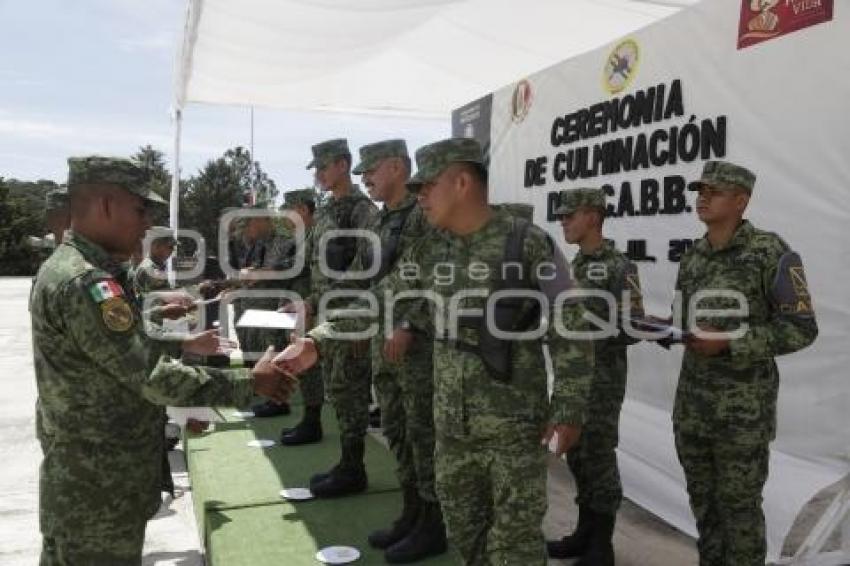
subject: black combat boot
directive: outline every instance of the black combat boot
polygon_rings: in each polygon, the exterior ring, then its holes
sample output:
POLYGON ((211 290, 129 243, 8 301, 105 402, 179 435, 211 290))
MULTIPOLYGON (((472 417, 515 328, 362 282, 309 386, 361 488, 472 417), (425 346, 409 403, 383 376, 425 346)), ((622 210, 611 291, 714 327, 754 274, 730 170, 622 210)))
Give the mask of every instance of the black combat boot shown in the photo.
POLYGON ((379 405, 369 412, 369 427, 374 428, 382 428, 381 413, 381 409, 379 405))
POLYGON ((321 422, 321 413, 322 405, 305 407, 303 418, 294 428, 282 430, 280 439, 281 444, 290 446, 314 443, 321 441, 323 434, 321 422))
POLYGON ((601 514, 593 511, 591 518, 591 532, 586 550, 581 559, 577 560, 574 566, 614 566, 615 562, 614 558, 613 537, 615 519, 615 515, 611 514, 601 514))
POLYGON ((278 404, 268 399, 266 402, 260 404, 254 405, 251 409, 255 417, 260 418, 266 418, 286 415, 290 414, 291 410, 288 403, 278 404))
POLYGON ((440 507, 437 502, 422 501, 419 516, 413 530, 404 538, 387 549, 385 553, 385 560, 391 564, 401 564, 415 562, 431 556, 438 555, 447 552, 447 543, 446 532, 440 507))
POLYGON ((316 476, 311 479, 310 489, 315 496, 321 498, 333 498, 357 493, 365 491, 369 487, 364 463, 365 439, 361 438, 353 441, 344 441, 342 445, 342 456, 340 464, 331 471, 323 480, 316 476))
POLYGON ((575 558, 583 555, 587 549, 591 532, 591 512, 589 508, 580 505, 577 525, 573 533, 557 541, 547 541, 547 550, 549 557, 558 559, 575 558))
POLYGON ((416 523, 422 502, 415 486, 405 486, 402 493, 403 497, 403 506, 401 514, 399 518, 395 520, 389 528, 374 531, 368 537, 368 542, 372 547, 380 549, 385 549, 400 541, 412 531, 416 523))

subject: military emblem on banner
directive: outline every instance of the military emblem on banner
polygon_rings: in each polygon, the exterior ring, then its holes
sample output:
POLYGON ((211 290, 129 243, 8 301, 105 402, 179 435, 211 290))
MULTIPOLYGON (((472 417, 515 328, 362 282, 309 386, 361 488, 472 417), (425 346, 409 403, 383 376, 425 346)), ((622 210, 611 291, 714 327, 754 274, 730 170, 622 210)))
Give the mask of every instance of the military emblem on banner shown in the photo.
POLYGON ((512 96, 512 118, 513 122, 518 123, 522 122, 528 114, 533 100, 533 93, 531 85, 527 79, 523 79, 517 83, 512 96))
POLYGON ((603 85, 606 91, 611 94, 615 94, 627 88, 632 81, 637 72, 640 55, 639 47, 636 41, 632 39, 628 39, 619 43, 610 53, 603 68, 603 85))
POLYGON ((833 0, 742 0, 737 49, 743 48, 823 22, 832 20, 833 14, 833 0))

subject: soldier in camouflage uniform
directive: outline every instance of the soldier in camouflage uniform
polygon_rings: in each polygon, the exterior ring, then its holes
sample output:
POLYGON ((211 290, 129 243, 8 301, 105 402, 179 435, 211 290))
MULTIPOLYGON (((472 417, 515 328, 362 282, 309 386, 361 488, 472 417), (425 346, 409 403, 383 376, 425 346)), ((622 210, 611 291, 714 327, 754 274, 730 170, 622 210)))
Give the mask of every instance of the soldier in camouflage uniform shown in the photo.
MULTIPOLYGON (((254 276, 266 272, 279 272, 287 269, 291 264, 295 250, 295 240, 289 232, 276 217, 277 213, 262 207, 254 207, 268 214, 246 219, 249 231, 255 240, 254 247, 255 263, 240 274, 244 284, 251 290, 257 291, 282 289, 287 286, 286 281, 279 279, 261 279, 254 276)), ((246 352, 252 352, 253 356, 260 355, 269 346, 279 346, 286 343, 287 334, 284 330, 252 328, 248 329, 246 342, 242 349, 246 352)), ((289 414, 291 410, 289 404, 278 404, 270 399, 262 403, 254 405, 251 409, 255 417, 266 418, 289 414)), ((240 300, 245 308, 268 310, 276 310, 279 306, 280 300, 275 297, 258 297, 240 300)))
MULTIPOLYGON (((407 343, 404 356, 384 356, 384 327, 371 341, 372 375, 378 394, 384 434, 398 462, 397 472, 403 495, 403 509, 401 515, 389 528, 373 532, 368 539, 373 547, 386 549, 386 560, 391 563, 413 562, 446 551, 445 528, 441 521, 429 523, 425 519, 440 519, 437 514, 420 514, 419 510, 423 505, 438 505, 434 482, 433 372, 432 368, 433 342, 430 337, 414 332, 407 321, 402 320, 397 323, 398 334, 404 335, 407 343)), ((367 289, 375 286, 390 272, 401 255, 422 239, 430 237, 431 229, 423 215, 415 195, 407 189, 406 183, 410 176, 411 164, 404 140, 386 140, 360 148, 361 161, 352 172, 363 175, 363 181, 372 199, 385 204, 369 227, 381 241, 380 250, 373 250, 366 240, 361 240, 351 271, 377 267, 376 276, 350 282, 353 288, 367 289)), ((343 280, 340 286, 346 286, 349 282, 343 280)))
POLYGON ((132 284, 137 295, 142 296, 153 291, 161 291, 170 289, 167 273, 166 262, 175 250, 176 241, 167 227, 157 226, 150 230, 156 235, 151 241, 149 255, 141 261, 139 265, 132 270, 132 284))
MULTIPOLYGON (((312 315, 323 315, 320 311, 345 305, 346 301, 331 302, 322 306, 321 299, 339 277, 332 276, 328 268, 339 273, 347 271, 356 253, 357 238, 333 236, 325 242, 320 241, 334 230, 367 230, 376 213, 376 207, 351 180, 351 155, 346 139, 333 139, 312 146, 313 158, 306 168, 315 168, 316 183, 321 189, 331 193, 331 198, 318 210, 312 237, 310 268, 311 283, 310 294, 305 301, 306 311, 312 315)), ((325 390, 334 407, 340 427, 341 457, 339 464, 327 472, 314 475, 310 482, 311 491, 318 497, 334 497, 365 491, 368 483, 365 467, 365 435, 367 429, 371 366, 369 354, 369 341, 356 343, 344 342, 332 348, 333 356, 323 364, 322 371, 325 390)))
MULTIPOLYGON (((436 487, 450 538, 468 564, 545 565, 546 554, 541 525, 546 508, 546 450, 540 443, 557 433, 557 451, 562 454, 579 437, 593 372, 593 351, 591 342, 565 339, 553 323, 545 330, 555 373, 553 397, 547 401, 547 379, 540 339, 497 340, 494 352, 492 322, 478 315, 495 290, 525 289, 542 293, 551 307, 570 285, 566 262, 542 229, 488 206, 486 176, 481 148, 475 140, 452 138, 420 148, 416 154, 418 171, 411 181, 428 222, 438 230, 433 237, 422 240, 401 257, 396 269, 378 286, 396 292, 408 290, 432 291, 451 308, 429 310, 430 299, 393 315, 418 330, 438 338, 434 345, 434 397, 436 487), (522 276, 518 283, 505 276, 505 258, 517 243, 522 276), (451 320, 461 314, 460 326, 451 320)), ((276 358, 278 364, 297 373, 314 362, 333 325, 319 326, 276 358)), ((516 298, 502 304, 511 318, 500 330, 532 330, 540 327, 542 311, 536 301, 516 298)), ((581 304, 567 300, 560 309, 548 311, 547 319, 573 331, 583 329, 581 304)), ((384 347, 404 351, 399 332, 394 332, 384 347)), ((421 513, 441 513, 438 506, 425 506, 421 513)))
MULTIPOLYGON (((138 244, 149 224, 149 204, 163 201, 144 184, 144 172, 127 159, 91 157, 69 159, 72 228, 67 239, 40 269, 30 297, 35 370, 38 392, 36 427, 44 455, 40 470, 40 526, 43 537, 41 565, 123 566, 140 564, 146 523, 160 506, 161 456, 163 448, 162 405, 203 405, 247 402, 254 391, 285 400, 293 384, 265 360, 251 374, 246 370, 223 370, 185 366, 172 357, 179 354, 180 343, 152 342, 143 335, 139 310, 123 264, 138 244)), ((206 334, 201 341, 192 339, 182 342, 182 350, 205 354, 218 343, 206 334)))
MULTIPOLYGON (((615 564, 612 540, 616 514, 622 500, 622 490, 616 456, 620 412, 626 388, 627 363, 626 346, 635 342, 621 330, 618 335, 594 341, 596 362, 587 418, 578 444, 568 451, 567 460, 577 484, 578 525, 572 535, 547 543, 548 554, 554 558, 570 558, 582 555, 576 566, 603 566, 615 564)), ((607 292, 616 305, 617 320, 612 322, 621 327, 622 318, 643 315, 642 301, 637 268, 617 249, 612 241, 603 239, 602 227, 605 216, 605 197, 601 190, 594 188, 580 188, 561 192, 559 205, 554 212, 561 220, 566 241, 581 247, 572 262, 573 277, 581 288, 607 292)), ((610 320, 609 302, 600 297, 588 297, 585 302, 586 308, 602 320, 610 320)))
POLYGON ((63 237, 70 224, 70 213, 68 203, 68 193, 67 188, 60 188, 50 191, 46 196, 46 224, 53 237, 54 248, 62 243, 63 237))
MULTIPOLYGON (((303 269, 296 277, 285 282, 285 288, 296 293, 301 297, 307 297, 310 292, 310 262, 315 221, 314 217, 316 206, 316 193, 312 188, 286 192, 281 209, 293 212, 299 216, 304 226, 304 233, 302 242, 294 242, 293 254, 289 257, 291 262, 295 261, 296 253, 303 257, 303 269)), ((324 400, 324 387, 321 372, 318 367, 299 377, 299 383, 304 409, 302 420, 293 428, 284 429, 281 434, 281 443, 285 445, 297 445, 319 442, 323 436, 321 421, 321 410, 324 400)), ((288 263, 286 267, 291 267, 292 263, 288 263)))
POLYGON ((698 545, 701 566, 763 566, 766 553, 762 493, 768 473, 769 444, 775 436, 779 376, 774 357, 804 349, 816 339, 817 327, 800 257, 778 235, 755 228, 743 215, 752 193, 756 175, 745 168, 727 162, 710 161, 705 164, 701 179, 691 187, 698 191, 697 214, 708 230, 682 258, 675 288, 682 294, 683 322, 695 317, 683 358, 673 413, 676 448, 686 476, 688 491, 699 534, 698 545), (699 310, 741 308, 747 308, 744 316, 699 316, 699 310), (710 295, 691 306, 695 294, 713 291, 732 291, 742 294, 744 303, 728 296, 710 295))

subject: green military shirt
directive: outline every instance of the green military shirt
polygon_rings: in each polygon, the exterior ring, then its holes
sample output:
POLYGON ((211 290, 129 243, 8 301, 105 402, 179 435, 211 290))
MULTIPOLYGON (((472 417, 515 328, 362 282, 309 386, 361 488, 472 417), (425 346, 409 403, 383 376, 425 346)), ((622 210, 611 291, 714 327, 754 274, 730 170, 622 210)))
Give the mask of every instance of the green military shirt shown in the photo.
MULTIPOLYGON (((621 252, 616 249, 613 240, 604 240, 598 249, 590 253, 578 252, 572 261, 572 273, 580 288, 610 293, 616 312, 611 313, 610 303, 600 297, 587 297, 584 302, 588 311, 605 321, 609 321, 612 314, 616 317, 615 321, 618 327, 622 326, 623 316, 642 317, 644 313, 638 272, 636 266, 621 252)), ((610 338, 595 341, 597 367, 604 365, 622 365, 621 371, 625 371, 625 351, 624 347, 636 341, 621 331, 618 335, 610 338)))
POLYGON ((161 461, 164 440, 161 405, 206 405, 247 403, 252 396, 253 381, 246 370, 225 370, 186 366, 164 354, 160 346, 144 337, 140 314, 123 267, 112 260, 102 248, 73 232, 40 269, 30 296, 35 371, 38 391, 37 432, 44 455, 40 471, 40 521, 44 535, 81 533, 92 537, 108 531, 110 525, 148 520, 160 505, 161 461))
POLYGON ((729 351, 707 358, 687 349, 683 358, 673 415, 675 428, 684 433, 709 437, 733 437, 740 441, 760 442, 773 439, 776 431, 776 407, 779 379, 775 356, 794 352, 811 344, 817 336, 817 326, 800 258, 778 235, 757 229, 745 219, 725 248, 714 250, 705 238, 701 239, 682 257, 675 287, 682 295, 683 325, 688 329, 692 305, 704 309, 731 309, 741 306, 735 298, 715 296, 704 299, 696 305, 689 304, 698 292, 725 290, 737 291, 746 299, 747 313, 740 317, 694 316, 697 325, 732 331, 744 322, 748 327, 741 337, 731 340, 729 351))
MULTIPOLYGON (((552 400, 547 402, 547 376, 540 340, 514 341, 510 381, 504 382, 493 377, 478 355, 457 348, 445 340, 437 340, 434 346, 435 426, 441 435, 452 437, 470 435, 485 438, 497 432, 492 423, 510 421, 520 426, 541 428, 545 422, 581 424, 584 420, 587 397, 593 374, 593 351, 590 341, 569 340, 558 333, 554 324, 550 324, 547 337, 555 378, 552 400)), ((458 309, 483 309, 500 276, 507 238, 514 228, 514 218, 505 211, 495 211, 490 221, 476 233, 460 237, 436 229, 432 238, 424 239, 405 253, 392 273, 377 286, 395 293, 414 290, 433 292, 441 298, 446 308, 442 311, 423 307, 434 304, 430 300, 422 301, 400 315, 417 329, 431 333, 435 330, 435 316, 446 317, 458 309), (475 292, 477 296, 468 296, 455 303, 452 299, 465 291, 475 292)), ((548 272, 539 265, 557 263, 551 241, 541 229, 533 225, 527 231, 523 244, 523 264, 533 288, 544 289, 547 285, 536 275, 548 272)), ((581 319, 584 311, 578 303, 568 301, 560 312, 565 328, 573 330, 585 329, 581 319)), ((461 328, 457 339, 473 344, 477 344, 477 329, 461 328)), ((307 334, 321 344, 333 325, 324 325, 307 334)))
MULTIPOLYGON (((373 231, 381 242, 380 257, 376 254, 368 240, 361 238, 358 242, 357 254, 352 262, 347 274, 363 271, 372 266, 374 262, 378 262, 378 274, 373 278, 355 277, 345 277, 334 283, 332 289, 347 288, 365 290, 371 288, 377 292, 376 286, 382 278, 390 273, 400 257, 417 243, 432 236, 433 230, 425 218, 414 194, 408 191, 397 207, 391 209, 384 205, 368 224, 367 229, 373 231)), ((372 342, 371 352, 373 373, 378 373, 383 363, 383 338, 385 337, 384 316, 379 319, 380 331, 372 342)), ((404 312, 405 301, 400 301, 393 310, 394 314, 400 314, 404 312)), ((414 347, 418 348, 431 346, 420 339, 414 347)), ((380 305, 383 297, 378 294, 377 298, 380 305)), ((396 326, 400 321, 399 317, 395 317, 396 326)))
POLYGON ((170 288, 165 264, 159 264, 149 257, 145 257, 137 267, 132 270, 132 282, 134 291, 137 296, 143 296, 147 293, 154 291, 160 291, 169 290, 170 288))
MULTIPOLYGON (((316 313, 322 295, 332 287, 335 280, 328 277, 320 268, 320 254, 324 254, 330 265, 331 256, 339 256, 344 254, 345 238, 335 238, 326 246, 319 245, 322 236, 330 230, 349 229, 368 229, 377 211, 375 204, 354 184, 349 193, 341 198, 331 198, 317 210, 315 224, 311 234, 310 257, 310 294, 307 301, 316 313)), ((349 263, 353 260, 358 242, 347 240, 351 248, 351 257, 349 263)), ((346 271, 349 265, 339 266, 339 271, 346 271)))

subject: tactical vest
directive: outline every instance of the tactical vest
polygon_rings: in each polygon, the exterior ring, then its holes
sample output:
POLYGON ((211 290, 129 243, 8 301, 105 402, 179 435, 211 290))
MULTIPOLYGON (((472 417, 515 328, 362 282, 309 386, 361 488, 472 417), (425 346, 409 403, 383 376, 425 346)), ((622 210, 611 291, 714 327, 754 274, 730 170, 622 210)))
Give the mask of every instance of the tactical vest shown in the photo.
MULTIPOLYGON (((381 232, 387 235, 381 241, 379 267, 376 275, 370 281, 371 285, 381 280, 393 267, 399 254, 398 249, 406 221, 416 205, 413 204, 400 210, 396 213, 392 215, 385 226, 381 227, 381 232)), ((370 268, 375 260, 373 246, 367 245, 364 251, 364 266, 370 268)))
MULTIPOLYGON (((501 299, 494 305, 493 314, 494 320, 488 324, 486 308, 484 314, 460 317, 458 323, 461 328, 477 329, 478 344, 471 344, 458 340, 450 340, 445 337, 438 339, 459 350, 476 354, 494 378, 505 383, 511 380, 513 340, 497 338, 490 333, 490 328, 494 327, 505 332, 519 332, 536 328, 541 316, 539 302, 526 298, 509 296, 501 299)), ((492 292, 507 290, 526 290, 533 289, 528 268, 525 264, 523 251, 525 239, 529 228, 532 224, 531 220, 518 216, 512 216, 512 227, 506 239, 504 253, 498 279, 492 292), (514 269, 504 269, 505 264, 522 265, 519 275, 514 269)))
MULTIPOLYGON (((357 247, 357 238, 349 236, 343 237, 334 237, 327 242, 325 253, 328 267, 336 271, 346 271, 356 255, 357 247)), ((364 196, 358 195, 354 197, 346 197, 333 204, 334 208, 333 212, 336 230, 349 230, 355 228, 352 216, 355 206, 364 200, 369 200, 364 196)))

